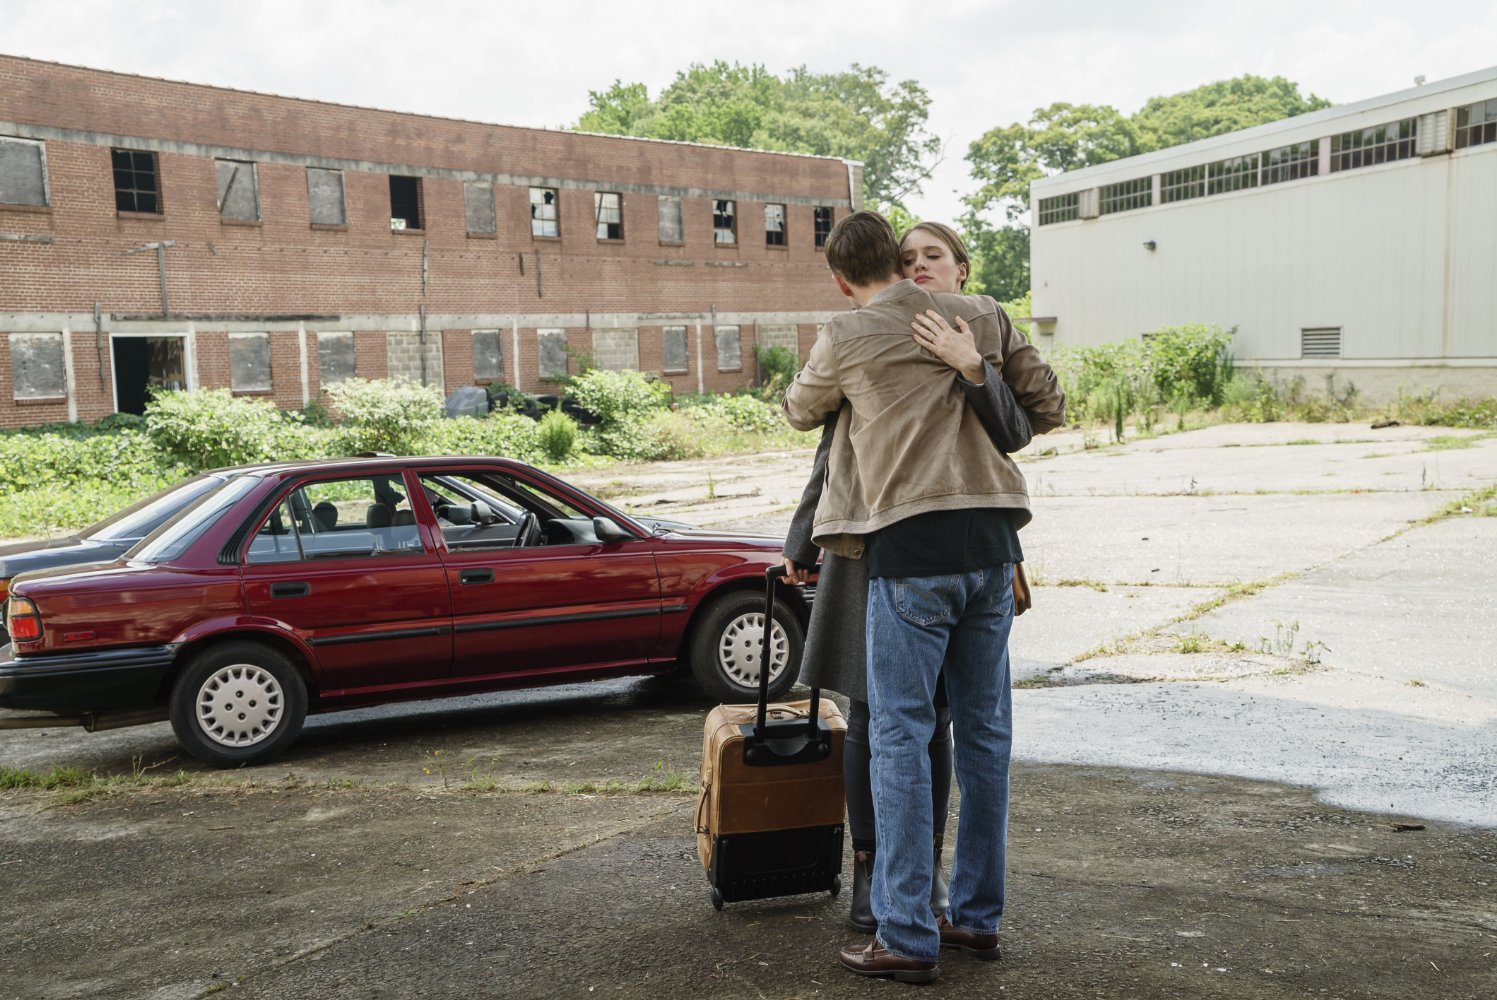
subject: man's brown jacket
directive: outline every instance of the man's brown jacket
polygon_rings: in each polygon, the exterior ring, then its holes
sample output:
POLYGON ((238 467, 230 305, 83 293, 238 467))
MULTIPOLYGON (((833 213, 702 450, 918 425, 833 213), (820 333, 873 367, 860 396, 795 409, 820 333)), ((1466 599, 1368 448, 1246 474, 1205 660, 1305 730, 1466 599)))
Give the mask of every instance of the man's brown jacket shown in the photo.
POLYGON ((912 322, 917 314, 933 308, 952 322, 960 315, 973 331, 977 349, 1004 378, 1038 434, 1064 425, 1065 398, 1052 370, 990 297, 926 292, 912 281, 902 280, 875 294, 860 310, 836 316, 822 330, 803 369, 787 389, 782 404, 788 422, 798 429, 811 430, 845 404, 849 409, 838 422, 822 497, 815 516, 812 541, 826 550, 846 557, 862 558, 865 535, 923 512, 976 508, 1016 508, 1023 511, 1017 526, 1029 521, 1029 500, 1024 478, 1015 463, 992 443, 957 383, 958 373, 914 342, 912 322))

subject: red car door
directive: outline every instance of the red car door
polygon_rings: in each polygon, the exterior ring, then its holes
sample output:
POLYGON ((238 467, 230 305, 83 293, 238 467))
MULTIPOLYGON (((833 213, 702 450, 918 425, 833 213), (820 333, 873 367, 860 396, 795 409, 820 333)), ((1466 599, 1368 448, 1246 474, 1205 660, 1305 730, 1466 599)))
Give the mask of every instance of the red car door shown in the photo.
POLYGON ((445 568, 428 534, 416 524, 403 475, 396 473, 300 481, 282 497, 251 539, 240 568, 249 613, 282 623, 301 633, 317 655, 322 698, 340 698, 363 692, 393 692, 443 682, 451 670, 451 608, 445 568))
POLYGON ((434 509, 453 606, 453 676, 515 678, 634 669, 656 654, 661 628, 660 586, 650 538, 599 541, 593 532, 591 517, 564 497, 508 475, 493 472, 455 470, 423 476, 424 493, 434 509), (474 497, 488 497, 493 520, 486 525, 461 506, 474 497), (526 513, 536 515, 529 525, 524 524, 526 513))

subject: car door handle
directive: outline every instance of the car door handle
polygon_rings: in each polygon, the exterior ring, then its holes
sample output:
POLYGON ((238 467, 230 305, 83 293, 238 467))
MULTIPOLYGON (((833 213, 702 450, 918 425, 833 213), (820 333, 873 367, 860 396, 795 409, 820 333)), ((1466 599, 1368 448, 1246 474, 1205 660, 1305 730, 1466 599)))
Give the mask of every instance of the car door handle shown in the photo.
POLYGON ((272 598, 291 598, 308 596, 311 591, 309 583, 300 581, 293 582, 279 582, 271 584, 270 593, 272 598))
POLYGON ((490 568, 476 568, 472 569, 465 569, 460 572, 460 583, 466 585, 472 584, 491 583, 494 579, 494 571, 490 568))

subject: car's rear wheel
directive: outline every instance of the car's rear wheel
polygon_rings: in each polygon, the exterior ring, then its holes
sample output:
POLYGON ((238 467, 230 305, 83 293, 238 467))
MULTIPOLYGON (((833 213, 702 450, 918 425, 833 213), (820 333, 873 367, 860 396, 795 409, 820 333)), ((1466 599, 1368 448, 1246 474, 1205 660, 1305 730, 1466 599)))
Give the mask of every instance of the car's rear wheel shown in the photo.
POLYGON ((307 712, 307 691, 299 671, 283 653, 263 644, 250 641, 234 641, 210 647, 194 657, 173 685, 169 714, 176 737, 186 750, 199 759, 221 769, 265 762, 286 749, 299 735, 307 712))
MULTIPOLYGON (((764 634, 764 597, 756 591, 738 591, 714 598, 703 611, 694 630, 689 650, 690 665, 697 684, 709 699, 727 703, 743 703, 757 700, 764 634)), ((798 676, 804 642, 804 630, 798 617, 787 605, 777 602, 768 647, 770 700, 775 700, 789 690, 798 676)))

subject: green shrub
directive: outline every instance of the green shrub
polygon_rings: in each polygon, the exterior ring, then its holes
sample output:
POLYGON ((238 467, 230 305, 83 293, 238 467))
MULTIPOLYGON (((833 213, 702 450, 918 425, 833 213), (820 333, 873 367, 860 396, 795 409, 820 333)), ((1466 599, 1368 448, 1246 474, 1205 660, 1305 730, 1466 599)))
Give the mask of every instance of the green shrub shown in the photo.
POLYGON ((699 457, 705 454, 714 429, 732 431, 728 425, 709 416, 697 419, 687 415, 688 411, 660 410, 633 415, 614 425, 601 427, 588 434, 588 448, 593 454, 604 455, 625 461, 657 461, 699 457))
POLYGON ((571 394, 576 403, 598 416, 604 429, 616 427, 630 418, 655 410, 663 409, 669 404, 670 388, 668 384, 647 379, 642 373, 633 370, 613 371, 595 369, 570 380, 571 394))
POLYGON ((146 405, 146 416, 150 437, 163 452, 190 468, 201 469, 263 461, 279 457, 277 445, 288 422, 294 420, 267 400, 234 397, 229 389, 200 389, 192 391, 167 391, 159 393, 146 405))
MULTIPOLYGON (((49 433, 42 434, 22 433, 0 435, 0 496, 25 493, 51 487, 63 488, 75 483, 107 480, 129 488, 132 483, 181 478, 187 471, 162 453, 148 436, 133 431, 80 437, 49 433)), ((98 513, 91 521, 103 516, 98 513)))
POLYGON ((424 436, 443 419, 443 398, 438 387, 420 385, 405 379, 373 380, 350 378, 335 383, 325 390, 342 419, 339 426, 343 448, 346 452, 380 451, 398 454, 420 454, 424 449, 424 436))
POLYGON ((1229 330, 1214 326, 1194 324, 1160 329, 1153 332, 1143 344, 1143 361, 1148 374, 1161 399, 1171 399, 1184 390, 1205 403, 1214 406, 1221 404, 1223 390, 1232 373, 1232 362, 1227 349, 1235 335, 1235 327, 1229 330))
POLYGON ((781 346, 757 347, 756 352, 760 374, 760 394, 763 398, 777 400, 794 378, 800 367, 799 359, 793 351, 781 346))
POLYGON ((542 455, 535 422, 511 411, 500 410, 482 417, 460 417, 441 420, 432 425, 417 442, 420 454, 485 455, 508 457, 530 462, 537 460, 542 455))
POLYGON ((681 411, 693 417, 697 416, 719 418, 738 430, 754 432, 771 433, 783 430, 788 426, 777 401, 773 402, 748 394, 710 396, 705 401, 681 411))
POLYGON ((1064 388, 1073 419, 1113 419, 1120 384, 1126 398, 1137 399, 1153 392, 1146 370, 1142 343, 1138 341, 1124 341, 1083 347, 1057 347, 1051 354, 1049 360, 1064 388))
POLYGON ((536 426, 538 443, 541 450, 551 461, 559 462, 564 460, 573 452, 578 436, 578 425, 569 415, 558 409, 554 409, 544 414, 536 426))

